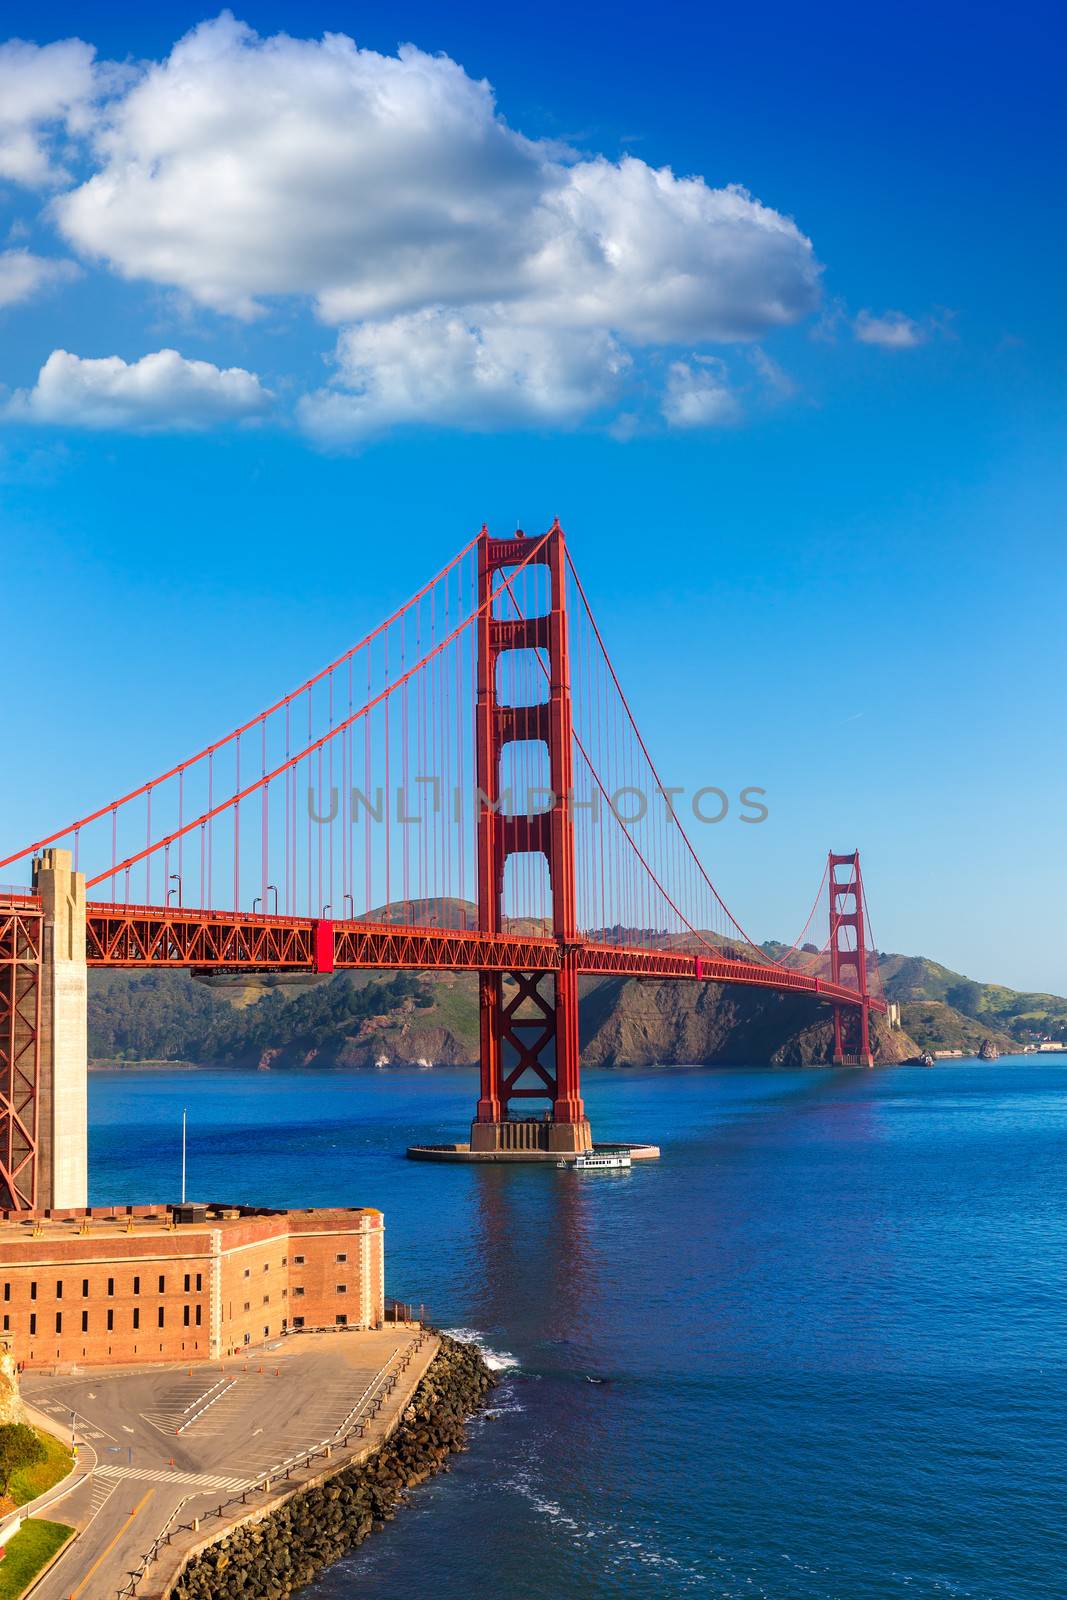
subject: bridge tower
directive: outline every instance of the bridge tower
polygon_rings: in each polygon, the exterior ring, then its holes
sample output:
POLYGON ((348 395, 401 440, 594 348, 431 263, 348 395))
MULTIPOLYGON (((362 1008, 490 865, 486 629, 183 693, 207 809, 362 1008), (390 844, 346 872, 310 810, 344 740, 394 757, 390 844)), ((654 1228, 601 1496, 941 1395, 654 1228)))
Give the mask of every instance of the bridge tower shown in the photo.
POLYGON ((70 851, 49 848, 33 861, 33 894, 12 896, 0 904, 0 1210, 18 1212, 87 1205, 87 989, 85 876, 73 870, 70 851))
POLYGON ((508 855, 539 851, 547 860, 551 887, 552 931, 560 952, 560 967, 552 973, 480 973, 480 1095, 471 1134, 471 1152, 522 1150, 570 1153, 591 1149, 591 1134, 580 1091, 577 964, 578 944, 573 823, 569 805, 573 784, 573 738, 566 602, 566 540, 557 520, 534 560, 548 567, 549 603, 545 613, 514 620, 492 615, 495 574, 524 560, 530 548, 524 535, 494 540, 483 527, 478 546, 479 600, 476 732, 476 773, 478 789, 478 901, 480 930, 493 934, 502 932, 504 872, 508 855), (523 739, 547 746, 552 803, 546 810, 505 814, 501 805, 501 757, 506 744, 523 739), (548 697, 541 704, 504 706, 498 700, 497 663, 505 651, 538 649, 548 662, 548 697), (540 1118, 509 1115, 513 1102, 548 1101, 548 1114, 540 1118))
POLYGON ((830 853, 828 874, 831 978, 834 983, 854 987, 861 999, 858 1007, 834 1005, 834 1065, 873 1067, 873 1057, 870 1044, 870 1017, 865 929, 866 924, 859 850, 843 854, 830 853))

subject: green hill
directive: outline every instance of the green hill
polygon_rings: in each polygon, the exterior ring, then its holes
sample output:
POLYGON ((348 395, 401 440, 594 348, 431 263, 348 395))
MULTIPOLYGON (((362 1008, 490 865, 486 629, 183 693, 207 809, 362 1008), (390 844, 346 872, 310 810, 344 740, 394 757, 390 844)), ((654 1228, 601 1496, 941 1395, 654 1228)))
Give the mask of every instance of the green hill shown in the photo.
POLYGON ((900 1002, 906 1011, 920 1002, 938 1002, 945 1010, 1020 1044, 1047 1037, 1067 1041, 1067 999, 1049 994, 1021 992, 1000 985, 979 983, 926 958, 893 955, 881 958, 879 968, 887 997, 900 1002))

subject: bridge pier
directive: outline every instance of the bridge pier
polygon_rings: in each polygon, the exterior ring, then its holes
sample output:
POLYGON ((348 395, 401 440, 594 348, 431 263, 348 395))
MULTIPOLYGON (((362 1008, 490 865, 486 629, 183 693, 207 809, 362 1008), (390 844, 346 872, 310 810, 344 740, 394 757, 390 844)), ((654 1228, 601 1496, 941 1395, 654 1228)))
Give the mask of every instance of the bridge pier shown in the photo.
POLYGON ((85 875, 73 870, 71 851, 47 848, 33 863, 33 887, 43 910, 43 935, 41 955, 36 1200, 37 1208, 75 1208, 87 1206, 87 991, 85 875))
POLYGON ((865 1003, 857 1008, 834 1006, 834 1034, 833 1065, 872 1068, 874 1063, 870 1040, 869 1006, 865 1003))
POLYGON ((525 1151, 561 1155, 582 1153, 592 1148, 591 1131, 580 1092, 577 1016, 577 974, 572 961, 553 974, 481 974, 481 1089, 469 1147, 476 1154, 525 1151), (550 1109, 540 1116, 512 1117, 507 1114, 511 1100, 540 1099, 550 1101, 550 1109), (504 983, 508 981, 509 993, 505 998, 504 983))

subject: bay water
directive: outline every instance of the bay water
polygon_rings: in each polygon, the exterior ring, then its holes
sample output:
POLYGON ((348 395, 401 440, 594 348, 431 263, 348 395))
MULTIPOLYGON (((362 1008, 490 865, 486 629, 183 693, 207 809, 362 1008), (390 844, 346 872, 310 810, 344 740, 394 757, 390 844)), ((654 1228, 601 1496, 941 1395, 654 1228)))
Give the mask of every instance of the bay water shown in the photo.
POLYGON ((502 1381, 451 1470, 418 1490, 391 1525, 316 1581, 307 1600, 379 1600, 410 1590, 442 1600, 548 1600, 702 1596, 778 1600, 1048 1600, 1067 1594, 1067 1058, 864 1071, 682 1068, 583 1074, 596 1137, 656 1141, 663 1157, 623 1174, 578 1174, 548 1166, 452 1167, 405 1161, 407 1144, 464 1137, 477 1090, 473 1073, 444 1069, 290 1073, 134 1070, 93 1073, 90 1084, 92 1202, 171 1200, 179 1193, 181 1109, 189 1107, 189 1197, 283 1206, 372 1204, 386 1213, 388 1293, 423 1304, 437 1326, 467 1330, 483 1343, 502 1381))

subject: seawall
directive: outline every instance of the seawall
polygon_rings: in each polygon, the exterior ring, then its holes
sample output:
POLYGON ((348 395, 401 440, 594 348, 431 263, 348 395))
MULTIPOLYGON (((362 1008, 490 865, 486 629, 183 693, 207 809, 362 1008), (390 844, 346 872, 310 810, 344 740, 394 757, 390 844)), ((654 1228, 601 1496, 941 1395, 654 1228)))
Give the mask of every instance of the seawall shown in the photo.
POLYGON ((483 1403, 495 1379, 475 1345, 442 1336, 439 1350, 392 1433, 370 1456, 323 1476, 315 1484, 295 1489, 282 1503, 222 1531, 218 1539, 192 1557, 177 1578, 165 1589, 163 1600, 284 1600, 390 1520, 406 1491, 424 1481, 464 1446, 466 1421, 483 1403))

